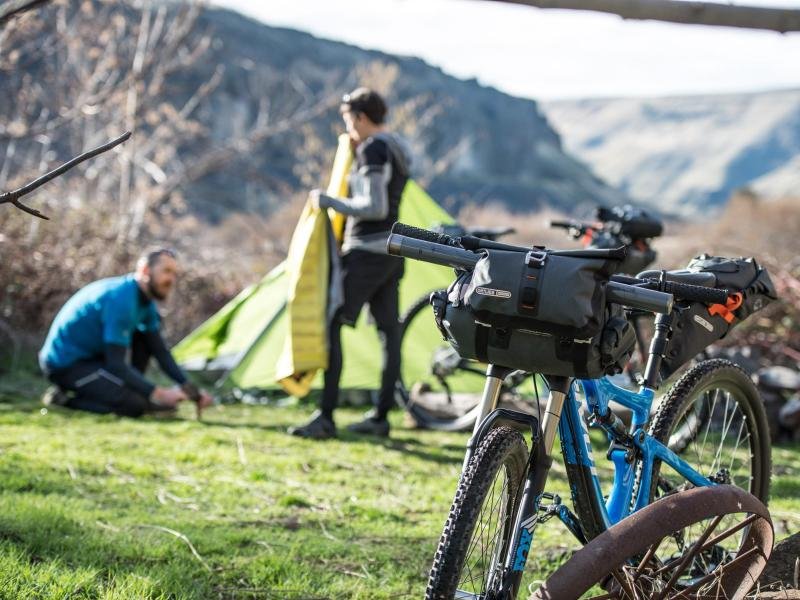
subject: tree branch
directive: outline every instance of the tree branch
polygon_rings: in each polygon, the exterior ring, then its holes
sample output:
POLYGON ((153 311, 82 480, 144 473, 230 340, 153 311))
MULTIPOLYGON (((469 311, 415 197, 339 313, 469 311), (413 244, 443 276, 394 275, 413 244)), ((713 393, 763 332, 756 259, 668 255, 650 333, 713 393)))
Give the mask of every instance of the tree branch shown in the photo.
POLYGON ((36 8, 41 5, 51 0, 7 0, 0 8, 0 26, 2 26, 13 17, 22 13, 36 8))
POLYGON ((561 9, 584 10, 616 14, 624 19, 665 21, 674 23, 770 30, 782 33, 800 31, 800 10, 734 5, 708 2, 676 0, 490 0, 488 1, 525 5, 545 9, 561 9))
POLYGON ((82 162, 107 151, 124 142, 131 136, 131 132, 129 131, 103 145, 86 152, 74 158, 55 169, 43 175, 22 187, 12 191, 0 194, 0 204, 9 203, 26 212, 34 216, 47 220, 49 218, 38 211, 25 205, 19 201, 19 198, 31 192, 76 166, 82 162))

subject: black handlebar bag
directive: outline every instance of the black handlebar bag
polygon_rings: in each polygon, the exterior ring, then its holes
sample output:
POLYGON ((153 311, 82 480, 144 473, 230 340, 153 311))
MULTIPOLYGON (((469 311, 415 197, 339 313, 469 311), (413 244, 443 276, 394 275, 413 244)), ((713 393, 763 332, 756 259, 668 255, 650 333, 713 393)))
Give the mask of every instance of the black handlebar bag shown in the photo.
POLYGON ((593 250, 560 253, 536 248, 528 253, 498 250, 486 250, 472 272, 462 274, 450 287, 446 293, 432 299, 440 331, 462 357, 543 374, 593 378, 620 371, 629 358, 635 344, 635 334, 621 307, 606 304, 605 289, 610 277, 616 270, 620 260, 611 258, 617 251, 593 250))
POLYGON ((717 257, 704 254, 693 259, 688 264, 685 271, 710 273, 714 275, 715 288, 728 290, 734 297, 725 305, 715 304, 710 306, 697 302, 680 302, 675 305, 671 339, 661 366, 661 375, 665 379, 710 345, 723 338, 736 325, 777 298, 777 294, 768 272, 752 258, 733 258, 717 257))

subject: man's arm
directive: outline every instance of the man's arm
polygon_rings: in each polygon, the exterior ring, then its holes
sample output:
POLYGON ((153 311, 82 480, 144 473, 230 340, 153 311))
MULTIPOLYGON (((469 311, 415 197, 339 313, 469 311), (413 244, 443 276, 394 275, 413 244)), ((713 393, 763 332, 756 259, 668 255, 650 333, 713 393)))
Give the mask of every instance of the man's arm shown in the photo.
MULTIPOLYGON (((391 176, 389 165, 385 169, 368 171, 363 172, 361 185, 352 198, 336 198, 320 193, 318 205, 322 208, 332 208, 339 213, 367 220, 383 220, 389 215, 388 182, 391 176)), ((369 169, 365 167, 361 170, 369 169)))
POLYGON ((105 346, 105 366, 110 373, 123 381, 126 386, 138 392, 146 398, 150 398, 156 386, 126 362, 127 346, 108 343, 105 346))
POLYGON ((362 147, 358 149, 356 159, 358 170, 357 177, 351 183, 351 198, 336 198, 320 193, 318 203, 321 208, 332 208, 339 213, 367 220, 383 220, 389 215, 388 185, 392 175, 392 168, 388 144, 383 140, 372 138, 362 147))
POLYGON ((175 361, 165 343, 161 334, 157 331, 147 331, 143 333, 147 345, 152 355, 166 375, 181 386, 187 382, 187 378, 185 374, 175 361))

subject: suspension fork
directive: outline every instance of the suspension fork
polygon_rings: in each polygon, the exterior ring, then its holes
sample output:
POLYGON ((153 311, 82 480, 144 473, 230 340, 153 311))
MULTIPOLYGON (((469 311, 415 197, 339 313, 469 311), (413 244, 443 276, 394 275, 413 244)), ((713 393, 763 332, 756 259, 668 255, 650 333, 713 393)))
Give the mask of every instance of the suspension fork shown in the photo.
POLYGON ((534 530, 537 522, 540 501, 552 463, 553 448, 561 414, 569 388, 569 379, 565 377, 553 377, 549 379, 550 389, 542 425, 542 434, 534 437, 523 490, 516 514, 513 529, 513 536, 506 555, 498 600, 513 597, 519 587, 532 542, 534 530))

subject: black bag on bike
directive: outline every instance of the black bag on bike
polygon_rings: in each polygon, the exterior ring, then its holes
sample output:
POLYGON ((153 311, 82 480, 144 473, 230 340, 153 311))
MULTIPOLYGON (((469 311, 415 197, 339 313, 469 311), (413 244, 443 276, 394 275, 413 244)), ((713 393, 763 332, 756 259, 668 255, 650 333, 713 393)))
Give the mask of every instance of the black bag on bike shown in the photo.
POLYGON ((767 271, 752 258, 729 258, 709 256, 704 254, 691 260, 684 272, 700 272, 714 274, 716 288, 729 290, 731 295, 740 294, 725 305, 715 304, 710 306, 698 302, 676 303, 672 336, 661 367, 661 376, 666 378, 707 347, 725 336, 735 325, 777 298, 774 286, 767 271))
POLYGON ((603 222, 616 224, 611 230, 616 234, 626 236, 632 240, 647 239, 661 236, 663 229, 663 225, 660 219, 646 210, 628 205, 620 207, 607 208, 601 207, 597 209, 597 218, 603 222))
MULTIPOLYGON (((627 250, 625 258, 621 261, 617 269, 618 273, 634 275, 638 273, 654 262, 656 258, 656 253, 646 241, 642 239, 636 239, 627 246, 627 250)), ((604 231, 596 234, 592 240, 591 248, 617 248, 625 243, 619 236, 611 232, 604 231)))
POLYGON ((611 258, 615 252, 592 250, 560 253, 542 249, 535 249, 527 253, 498 250, 487 250, 472 272, 461 275, 445 293, 432 298, 437 322, 442 333, 462 357, 543 374, 593 378, 620 371, 629 358, 635 344, 635 334, 620 306, 606 305, 605 286, 620 260, 611 258))

